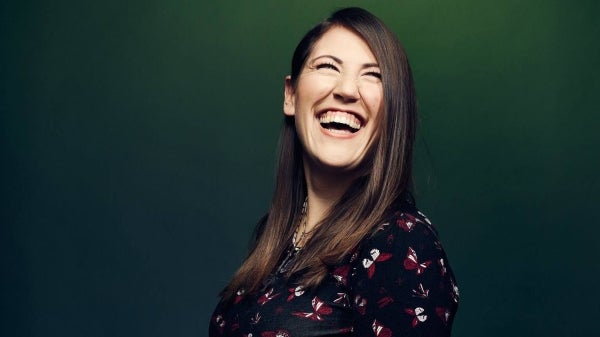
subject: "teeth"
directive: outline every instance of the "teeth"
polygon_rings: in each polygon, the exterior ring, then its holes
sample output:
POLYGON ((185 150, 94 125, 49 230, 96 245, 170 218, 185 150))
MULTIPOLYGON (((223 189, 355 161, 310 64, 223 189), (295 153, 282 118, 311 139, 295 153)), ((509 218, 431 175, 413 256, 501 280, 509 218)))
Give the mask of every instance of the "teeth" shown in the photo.
POLYGON ((331 123, 333 122, 343 124, 357 130, 361 128, 361 122, 353 115, 345 112, 337 111, 328 111, 322 114, 319 118, 319 122, 323 124, 331 123))

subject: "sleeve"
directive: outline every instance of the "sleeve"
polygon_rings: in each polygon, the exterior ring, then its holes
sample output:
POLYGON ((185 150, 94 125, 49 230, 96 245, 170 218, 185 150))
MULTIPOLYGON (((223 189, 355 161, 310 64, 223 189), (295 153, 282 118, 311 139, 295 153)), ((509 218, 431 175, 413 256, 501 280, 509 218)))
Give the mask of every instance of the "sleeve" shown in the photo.
POLYGON ((354 263, 353 274, 349 280, 353 295, 354 331, 357 336, 375 336, 380 337, 403 336, 450 336, 452 324, 458 305, 458 288, 444 252, 437 238, 435 231, 427 218, 421 213, 397 213, 391 221, 383 224, 373 236, 364 242, 354 263))

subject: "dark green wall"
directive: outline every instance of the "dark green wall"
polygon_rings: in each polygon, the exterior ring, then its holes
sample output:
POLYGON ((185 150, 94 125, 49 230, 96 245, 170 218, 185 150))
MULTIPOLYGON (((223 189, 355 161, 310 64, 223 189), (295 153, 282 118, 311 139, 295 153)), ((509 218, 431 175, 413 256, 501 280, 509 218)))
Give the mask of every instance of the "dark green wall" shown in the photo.
MULTIPOLYGON (((217 294, 242 260, 251 228, 269 204, 278 129, 281 121, 283 82, 294 45, 309 27, 346 2, 264 1, 202 4, 198 1, 13 1, 0 4, 0 147, 1 151, 0 286, 0 336, 204 336, 217 294)), ((418 91, 421 121, 416 168, 419 206, 436 222, 461 288, 461 306, 455 324, 455 336, 598 336, 600 311, 599 273, 599 173, 600 7, 598 0, 556 1, 407 0, 351 2, 370 9, 390 25, 404 43, 411 59, 418 91)))

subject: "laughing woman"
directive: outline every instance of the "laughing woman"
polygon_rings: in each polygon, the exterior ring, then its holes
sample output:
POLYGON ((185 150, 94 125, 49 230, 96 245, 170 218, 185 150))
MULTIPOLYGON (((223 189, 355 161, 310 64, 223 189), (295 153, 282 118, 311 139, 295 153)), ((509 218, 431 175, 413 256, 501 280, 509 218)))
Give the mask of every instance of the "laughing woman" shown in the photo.
POLYGON ((300 42, 293 55, 291 73, 285 80, 284 123, 281 135, 275 190, 270 210, 257 227, 255 240, 249 255, 221 295, 221 299, 211 319, 209 331, 211 337, 224 336, 272 337, 279 336, 449 336, 458 304, 458 291, 452 271, 432 224, 415 206, 411 193, 411 166, 416 114, 413 80, 405 53, 393 33, 375 16, 360 8, 346 8, 338 11, 309 31, 300 42))

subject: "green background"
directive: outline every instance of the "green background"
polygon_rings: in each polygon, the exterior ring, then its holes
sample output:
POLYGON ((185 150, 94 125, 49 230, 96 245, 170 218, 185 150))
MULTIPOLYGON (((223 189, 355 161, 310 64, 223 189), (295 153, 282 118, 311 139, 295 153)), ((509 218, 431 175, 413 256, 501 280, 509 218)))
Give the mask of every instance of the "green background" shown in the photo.
POLYGON ((0 283, 0 336, 206 336, 208 319, 217 300, 216 295, 242 261, 253 224, 266 211, 272 189, 275 147, 282 116, 283 81, 296 43, 308 28, 342 5, 361 5, 382 18, 396 32, 407 49, 415 76, 421 116, 416 162, 417 202, 438 228, 461 288, 461 302, 454 329, 454 336, 594 336, 600 335, 599 247, 599 193, 600 19, 600 1, 426 0, 342 2, 271 1, 202 3, 198 1, 12 1, 0 3, 0 144, 1 154, 0 283))

